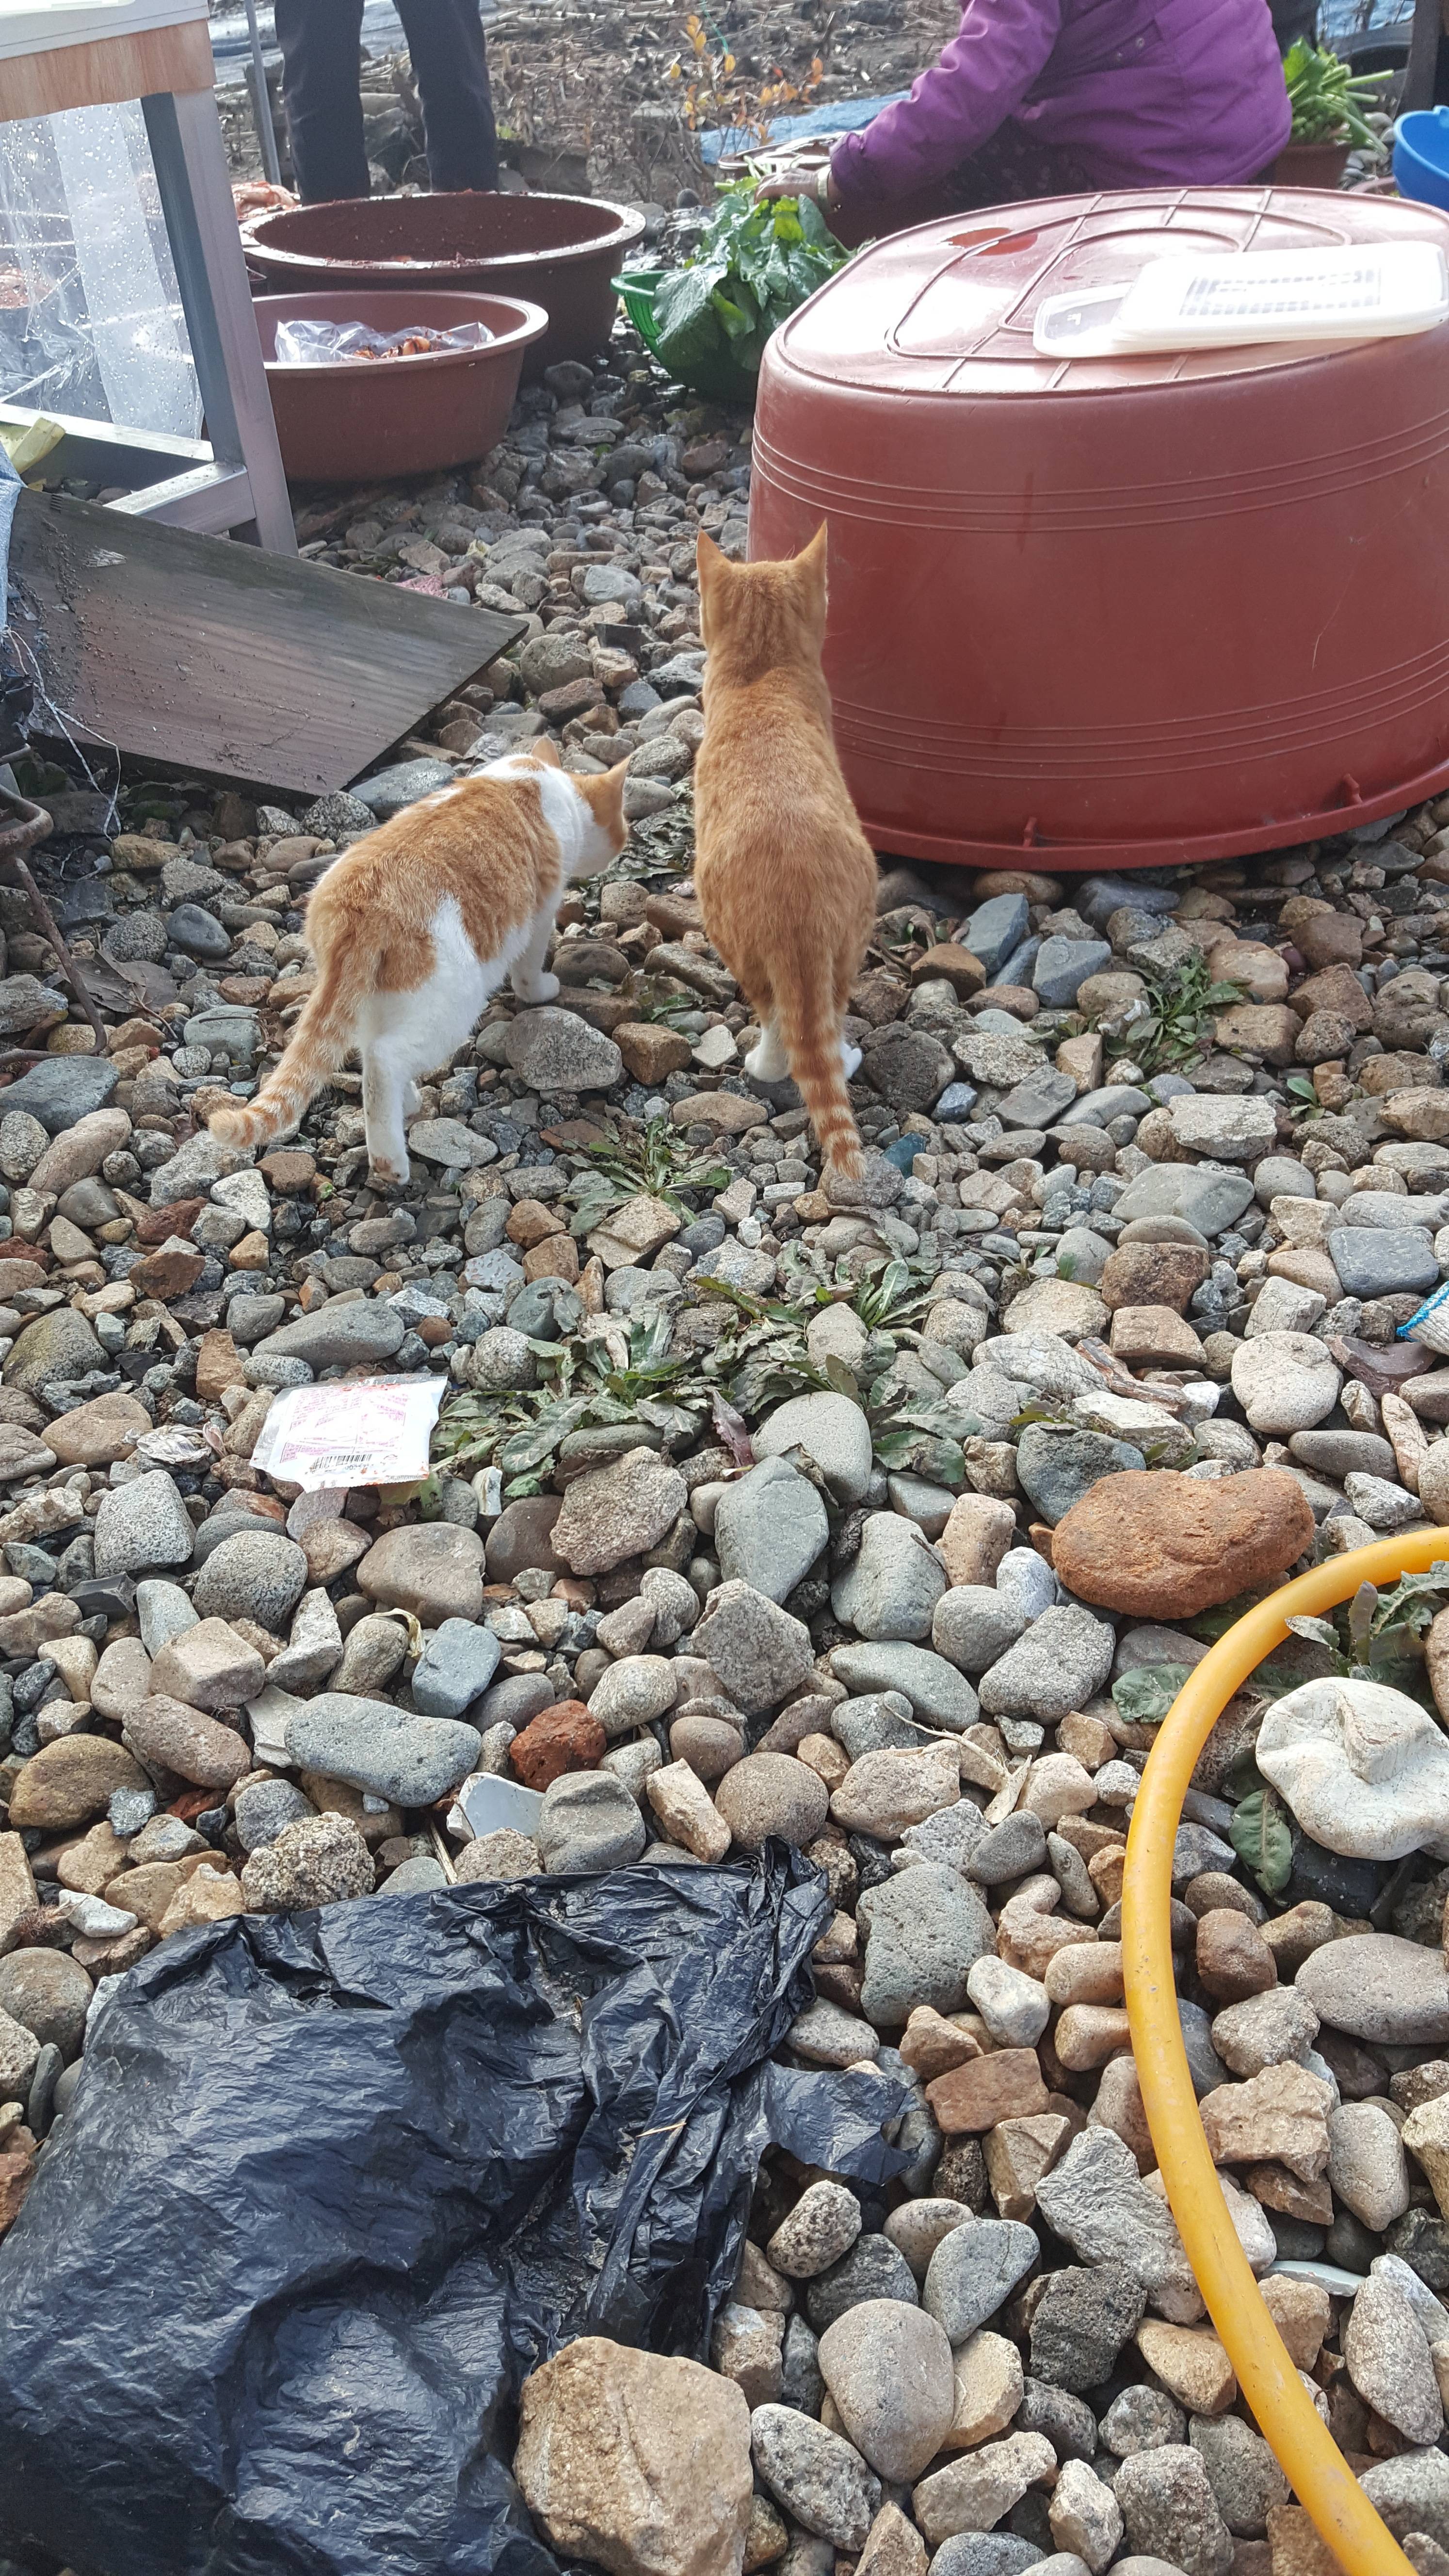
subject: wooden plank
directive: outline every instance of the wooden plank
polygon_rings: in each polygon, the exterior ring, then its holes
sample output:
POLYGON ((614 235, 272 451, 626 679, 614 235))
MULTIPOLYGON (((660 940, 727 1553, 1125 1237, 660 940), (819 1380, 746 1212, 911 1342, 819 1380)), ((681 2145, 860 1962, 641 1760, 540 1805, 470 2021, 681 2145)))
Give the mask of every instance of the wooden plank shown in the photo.
POLYGON ((49 698, 119 749, 278 789, 317 793, 353 779, 523 632, 524 621, 435 599, 378 581, 74 500, 26 490, 17 503, 10 558, 11 626, 36 659, 49 698))
POLYGON ((0 91, 0 118, 7 120, 35 117, 79 106, 126 101, 153 93, 209 90, 213 85, 213 64, 207 23, 198 21, 62 46, 6 60, 0 91))

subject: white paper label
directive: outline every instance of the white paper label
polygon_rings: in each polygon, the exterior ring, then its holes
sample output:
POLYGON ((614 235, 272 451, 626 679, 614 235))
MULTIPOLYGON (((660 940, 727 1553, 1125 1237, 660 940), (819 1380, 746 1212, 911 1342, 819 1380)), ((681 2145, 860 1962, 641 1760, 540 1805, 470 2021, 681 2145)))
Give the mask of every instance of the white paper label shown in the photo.
POLYGON ((278 1395, 268 1414, 252 1456, 252 1464, 278 1481, 296 1484, 303 1491, 410 1483, 428 1476, 430 1438, 448 1382, 442 1375, 419 1375, 291 1388, 278 1395))

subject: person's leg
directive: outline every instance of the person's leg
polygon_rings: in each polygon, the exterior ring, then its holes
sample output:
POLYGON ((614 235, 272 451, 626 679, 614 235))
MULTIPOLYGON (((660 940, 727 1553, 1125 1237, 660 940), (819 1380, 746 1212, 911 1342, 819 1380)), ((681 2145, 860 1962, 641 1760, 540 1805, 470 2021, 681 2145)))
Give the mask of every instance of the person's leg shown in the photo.
POLYGON ((413 72, 423 109, 426 148, 432 187, 437 190, 496 190, 498 183, 497 141, 479 0, 397 0, 408 43, 413 72))
POLYGON ((283 58, 283 93, 296 187, 304 203, 366 196, 370 190, 360 97, 360 50, 362 0, 275 0, 276 34, 283 58))

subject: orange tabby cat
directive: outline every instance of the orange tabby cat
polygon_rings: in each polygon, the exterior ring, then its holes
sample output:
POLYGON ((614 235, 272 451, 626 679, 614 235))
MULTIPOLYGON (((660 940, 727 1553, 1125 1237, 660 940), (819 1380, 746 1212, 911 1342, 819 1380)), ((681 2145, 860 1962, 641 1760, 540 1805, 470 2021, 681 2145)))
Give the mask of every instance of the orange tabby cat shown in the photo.
POLYGON ((604 870, 624 847, 623 764, 599 776, 566 774, 547 739, 409 807, 352 845, 318 883, 307 906, 307 936, 317 961, 317 981, 283 1056, 252 1106, 217 1109, 208 1122, 219 1142, 254 1147, 293 1130, 312 1099, 354 1046, 362 1057, 364 1121, 370 1166, 377 1180, 400 1186, 410 1175, 403 1119, 416 1104, 415 1077, 450 1060, 507 974, 519 999, 538 1006, 557 997, 559 980, 542 970, 558 903, 569 880, 604 870))
POLYGON ((793 1075, 831 1173, 859 1177, 862 1147, 845 1086, 861 1060, 842 1040, 842 1019, 874 925, 877 871, 839 767, 821 658, 826 612, 826 530, 825 525, 794 560, 734 565, 701 533, 697 553, 707 665, 703 696, 705 727, 695 772, 696 888, 710 938, 742 989, 762 1028, 745 1068, 763 1083, 793 1075))

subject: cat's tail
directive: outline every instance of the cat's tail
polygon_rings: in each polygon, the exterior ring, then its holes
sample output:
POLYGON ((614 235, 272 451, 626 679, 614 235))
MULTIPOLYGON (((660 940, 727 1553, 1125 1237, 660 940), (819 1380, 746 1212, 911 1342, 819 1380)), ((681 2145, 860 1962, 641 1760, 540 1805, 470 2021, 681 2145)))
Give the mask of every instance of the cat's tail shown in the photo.
POLYGON ((863 1173, 862 1142, 848 1096, 839 1023, 821 995, 808 986, 793 1009, 786 1007, 783 1033, 790 1067, 819 1144, 825 1170, 839 1179, 858 1180, 863 1173))
POLYGON ((236 1148, 250 1148, 276 1140, 294 1130, 313 1098, 340 1065, 355 1035, 361 1000, 367 988, 368 960, 340 941, 331 949, 279 1062, 251 1106, 217 1109, 208 1120, 210 1132, 221 1143, 236 1148))

